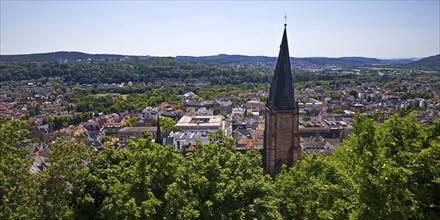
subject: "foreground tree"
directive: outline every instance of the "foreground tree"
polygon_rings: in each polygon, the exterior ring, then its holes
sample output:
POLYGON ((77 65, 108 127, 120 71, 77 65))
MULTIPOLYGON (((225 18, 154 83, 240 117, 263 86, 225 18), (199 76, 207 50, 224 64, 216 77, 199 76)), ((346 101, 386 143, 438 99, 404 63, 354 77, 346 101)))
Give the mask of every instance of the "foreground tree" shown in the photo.
POLYGON ((304 157, 289 170, 285 169, 273 180, 262 172, 260 152, 250 151, 245 154, 235 152, 233 140, 218 134, 210 136, 211 143, 206 146, 196 144, 194 152, 187 152, 186 157, 170 148, 152 143, 152 137, 131 139, 126 149, 116 149, 109 146, 99 153, 80 145, 66 143, 59 139, 56 146, 51 147, 50 166, 39 176, 28 173, 31 162, 28 152, 23 146, 27 146, 26 132, 20 129, 21 125, 17 122, 0 123, 0 178, 0 219, 7 219, 238 219, 440 219, 440 119, 436 119, 431 127, 416 122, 413 116, 403 118, 393 116, 383 124, 377 126, 372 120, 362 116, 356 116, 353 133, 332 156, 313 155, 304 157))
POLYGON ((171 147, 165 147, 152 143, 150 136, 145 139, 138 139, 136 142, 132 141, 127 146, 127 158, 118 164, 112 164, 109 166, 115 166, 111 169, 116 169, 120 172, 106 180, 108 189, 108 196, 104 199, 101 211, 105 219, 119 219, 123 218, 140 219, 162 218, 164 214, 164 199, 168 186, 176 181, 175 177, 183 161, 183 156, 174 152, 171 147))
MULTIPOLYGON (((169 131, 178 131, 181 130, 176 127, 176 123, 173 119, 166 117, 160 117, 161 134, 169 131)), ((154 118, 153 121, 153 125, 156 126, 157 120, 157 118, 154 118)))
POLYGON ((438 118, 433 126, 423 126, 415 120, 415 116, 409 116, 404 118, 394 115, 383 124, 375 126, 371 119, 359 116, 355 117, 354 135, 344 143, 345 147, 337 151, 333 158, 341 168, 347 170, 357 187, 353 203, 356 204, 350 216, 359 219, 397 219, 414 218, 421 219, 438 218, 439 208, 438 190, 440 186, 438 181, 440 173, 438 167, 440 160, 439 137, 432 134, 438 124, 438 118))
POLYGON ((0 118, 0 203, 0 219, 31 219, 38 214, 38 210, 37 201, 38 193, 36 186, 35 176, 29 173, 29 169, 33 161, 28 156, 29 152, 27 147, 28 143, 26 137, 27 131, 19 129, 21 123, 17 121, 5 122, 0 118))
POLYGON ((310 155, 312 156, 307 156, 288 171, 285 166, 282 172, 276 177, 275 187, 277 190, 277 196, 281 199, 279 205, 279 210, 285 219, 346 219, 348 215, 353 207, 352 202, 352 191, 353 185, 346 173, 339 169, 336 163, 326 156, 317 154, 310 155))
POLYGON ((262 159, 260 153, 256 151, 250 151, 245 154, 238 153, 231 150, 234 146, 230 139, 226 138, 219 138, 217 134, 215 137, 217 144, 212 143, 205 146, 198 144, 194 153, 189 153, 187 156, 186 165, 182 167, 175 182, 168 187, 168 191, 165 198, 168 205, 166 208, 167 218, 174 219, 251 219, 255 218, 264 219, 273 219, 280 218, 276 205, 275 190, 272 185, 270 177, 266 175, 262 175, 261 160, 262 159))
POLYGON ((435 120, 434 126, 424 126, 417 122, 413 116, 401 118, 396 115, 380 125, 376 125, 372 120, 362 116, 355 116, 354 132, 332 156, 328 157, 313 155, 305 158, 294 166, 289 172, 285 171, 278 176, 276 183, 280 197, 287 198, 281 202, 282 213, 286 218, 327 219, 341 218, 362 219, 439 219, 440 158, 439 119, 435 120))
POLYGON ((96 155, 95 151, 91 149, 86 149, 85 145, 76 145, 68 143, 59 138, 57 145, 52 147, 48 161, 50 165, 39 178, 40 192, 40 198, 41 216, 46 219, 58 219, 73 218, 75 215, 75 205, 77 200, 83 196, 82 191, 84 190, 83 185, 90 172, 90 163, 96 155))

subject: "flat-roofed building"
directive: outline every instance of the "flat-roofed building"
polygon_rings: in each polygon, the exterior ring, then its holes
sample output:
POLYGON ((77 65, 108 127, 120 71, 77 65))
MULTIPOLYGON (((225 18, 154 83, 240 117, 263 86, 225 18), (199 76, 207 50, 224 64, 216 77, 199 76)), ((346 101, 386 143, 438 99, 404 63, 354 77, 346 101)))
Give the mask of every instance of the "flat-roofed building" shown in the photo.
POLYGON ((182 132, 203 132, 214 133, 220 131, 218 130, 223 130, 223 124, 222 117, 220 116, 183 116, 178 122, 175 127, 179 128, 182 132))

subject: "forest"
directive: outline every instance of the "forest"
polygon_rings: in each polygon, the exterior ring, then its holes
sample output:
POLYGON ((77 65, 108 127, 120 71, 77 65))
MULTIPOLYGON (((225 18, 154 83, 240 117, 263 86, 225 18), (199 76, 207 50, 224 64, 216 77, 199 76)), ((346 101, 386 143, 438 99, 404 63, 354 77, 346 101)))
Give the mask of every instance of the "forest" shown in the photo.
POLYGON ((234 151, 233 140, 219 134, 211 136, 208 146, 197 145, 194 152, 176 152, 169 146, 161 146, 151 142, 151 136, 130 140, 125 150, 108 147, 98 153, 78 143, 67 143, 61 139, 50 149, 49 165, 41 175, 31 174, 28 170, 34 159, 29 156, 30 140, 26 139, 27 131, 20 129, 20 121, 0 121, 0 177, 0 219, 440 219, 440 119, 436 119, 432 125, 419 124, 412 115, 402 118, 396 115, 379 125, 367 117, 358 115, 354 118, 354 132, 330 157, 316 154, 304 157, 291 168, 284 167, 282 172, 273 179, 268 175, 263 174, 261 154, 257 151, 249 151, 244 154, 234 151))
MULTIPOLYGON (((146 59, 130 59, 126 61, 70 63, 44 62, 0 62, 0 82, 8 81, 33 80, 42 78, 59 77, 68 85, 83 84, 88 84, 132 82, 154 82, 167 80, 183 82, 188 84, 200 82, 208 82, 213 85, 220 85, 250 83, 268 83, 272 78, 273 72, 273 68, 269 67, 255 67, 227 66, 215 64, 203 63, 196 63, 184 61, 169 57, 153 57, 146 59)), ((294 82, 302 82, 322 80, 344 80, 356 78, 356 74, 342 74, 328 72, 316 73, 306 71, 298 69, 293 69, 294 82)))
POLYGON ((130 82, 153 82, 160 80, 172 79, 184 82, 206 81, 215 84, 235 84, 245 82, 265 82, 268 78, 267 74, 272 72, 268 69, 245 68, 235 67, 222 67, 204 64, 194 64, 176 60, 175 58, 157 57, 139 60, 130 60, 122 62, 97 62, 75 63, 39 62, 4 62, 0 63, 0 81, 37 79, 44 77, 62 77, 66 83, 73 84, 113 83, 130 82))

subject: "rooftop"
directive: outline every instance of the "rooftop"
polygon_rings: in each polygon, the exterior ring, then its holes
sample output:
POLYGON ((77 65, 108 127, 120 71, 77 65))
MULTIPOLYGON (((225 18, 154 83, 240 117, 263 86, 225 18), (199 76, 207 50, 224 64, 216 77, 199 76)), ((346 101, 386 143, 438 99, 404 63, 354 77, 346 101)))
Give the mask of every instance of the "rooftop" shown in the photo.
POLYGON ((221 116, 183 116, 176 125, 177 127, 180 126, 190 126, 209 125, 214 125, 218 126, 221 124, 222 120, 221 116))

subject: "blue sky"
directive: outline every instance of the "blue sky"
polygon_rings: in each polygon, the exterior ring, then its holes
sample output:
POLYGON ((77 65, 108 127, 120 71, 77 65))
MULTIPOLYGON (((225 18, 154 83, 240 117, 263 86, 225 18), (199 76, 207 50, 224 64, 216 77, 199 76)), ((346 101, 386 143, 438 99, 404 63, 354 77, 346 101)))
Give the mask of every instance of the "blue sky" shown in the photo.
POLYGON ((60 51, 79 51, 89 53, 104 53, 160 56, 234 54, 276 56, 281 39, 285 13, 287 13, 288 35, 291 56, 298 57, 323 56, 331 57, 352 56, 360 56, 384 58, 411 57, 424 57, 440 53, 440 0, 424 1, 240 1, 47 1, 19 1, 1 0, 0 29, 0 54, 19 54, 60 51))

